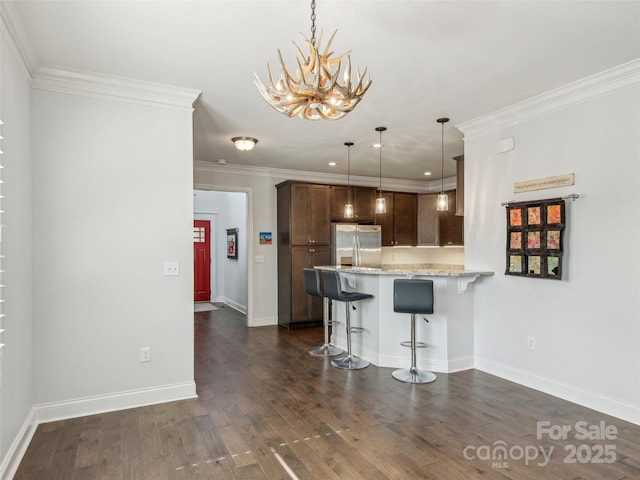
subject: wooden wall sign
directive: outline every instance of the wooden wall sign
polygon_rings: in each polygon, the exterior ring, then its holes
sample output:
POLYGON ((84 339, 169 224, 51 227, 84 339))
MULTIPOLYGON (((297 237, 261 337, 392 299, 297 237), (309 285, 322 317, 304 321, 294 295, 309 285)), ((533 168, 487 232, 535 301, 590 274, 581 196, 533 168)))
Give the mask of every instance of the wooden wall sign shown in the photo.
POLYGON ((559 198, 527 202, 510 203, 506 207, 507 220, 506 257, 506 270, 504 274, 554 279, 562 279, 563 234, 565 225, 565 201, 559 198))
POLYGON ((537 190, 574 185, 575 183, 575 174, 573 173, 563 175, 530 180, 514 183, 514 193, 518 193, 537 190))

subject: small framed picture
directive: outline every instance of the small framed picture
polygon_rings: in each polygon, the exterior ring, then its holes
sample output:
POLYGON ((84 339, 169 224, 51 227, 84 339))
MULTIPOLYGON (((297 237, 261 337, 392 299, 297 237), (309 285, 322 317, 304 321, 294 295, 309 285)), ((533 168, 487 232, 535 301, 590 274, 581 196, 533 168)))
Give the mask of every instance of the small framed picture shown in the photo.
POLYGON ((259 244, 262 245, 271 245, 272 243, 272 232, 259 232, 259 244))
POLYGON ((238 228, 232 229, 227 229, 227 259, 237 259, 238 257, 237 243, 238 239, 238 228))

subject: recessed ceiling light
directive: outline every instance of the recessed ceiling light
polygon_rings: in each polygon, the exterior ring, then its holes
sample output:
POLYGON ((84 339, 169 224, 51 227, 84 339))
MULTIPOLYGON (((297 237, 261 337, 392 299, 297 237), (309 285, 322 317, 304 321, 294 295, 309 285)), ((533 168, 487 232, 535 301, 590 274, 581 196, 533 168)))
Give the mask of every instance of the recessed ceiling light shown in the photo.
POLYGON ((370 145, 374 148, 379 148, 383 147, 383 144, 379 143, 377 143, 370 145))
POLYGON ((329 162, 329 166, 335 166, 338 164, 334 161, 330 161, 332 162, 329 162))
POLYGON ((424 176, 430 176, 432 173, 430 171, 426 171, 425 173, 424 171, 424 176))

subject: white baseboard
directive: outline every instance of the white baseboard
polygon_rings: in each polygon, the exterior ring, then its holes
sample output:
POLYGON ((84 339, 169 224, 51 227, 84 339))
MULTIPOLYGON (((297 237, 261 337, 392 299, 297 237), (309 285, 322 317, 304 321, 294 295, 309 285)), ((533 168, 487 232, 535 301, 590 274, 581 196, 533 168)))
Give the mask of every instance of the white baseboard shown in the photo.
POLYGON ((34 435, 38 425, 36 421, 36 411, 33 407, 11 445, 5 457, 0 465, 0 479, 5 480, 9 480, 13 478, 27 449, 30 442, 34 435))
POLYGON ((513 368, 499 363, 476 357, 474 368, 499 377, 572 402, 635 424, 640 426, 640 406, 601 395, 597 393, 588 391, 576 386, 564 384, 552 379, 546 378, 533 373, 513 368))
POLYGON ((253 318, 253 319, 250 325, 247 326, 251 327, 270 326, 276 326, 277 324, 277 317, 265 317, 261 318, 253 318))
POLYGON ((247 307, 246 305, 242 305, 226 297, 222 296, 218 297, 217 296, 215 302, 220 302, 225 304, 232 308, 233 308, 241 313, 246 315, 247 313, 247 307))
POLYGON ((35 408, 37 424, 42 423, 126 409, 193 398, 197 398, 195 382, 187 382, 179 384, 169 385, 159 387, 122 392, 114 394, 83 398, 74 400, 37 405, 35 408))

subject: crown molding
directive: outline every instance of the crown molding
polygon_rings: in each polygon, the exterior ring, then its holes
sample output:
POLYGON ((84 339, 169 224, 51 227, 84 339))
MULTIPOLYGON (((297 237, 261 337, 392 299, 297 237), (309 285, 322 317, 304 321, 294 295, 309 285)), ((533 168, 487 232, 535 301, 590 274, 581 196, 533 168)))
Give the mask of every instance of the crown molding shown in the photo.
MULTIPOLYGON (((233 164, 220 164, 194 160, 194 173, 198 171, 244 176, 267 177, 278 181, 293 180, 332 184, 347 184, 347 175, 339 174, 331 174, 298 170, 249 166, 233 164)), ((440 180, 428 182, 386 178, 382 177, 383 190, 400 191, 423 193, 440 192, 441 184, 440 180)), ((381 184, 379 177, 356 176, 351 175, 351 185, 377 187, 381 184)), ((444 190, 456 189, 456 177, 444 179, 444 190)))
POLYGON ((36 56, 26 33, 17 13, 13 2, 8 2, 4 0, 0 0, 0 16, 2 24, 2 29, 6 31, 10 40, 11 46, 17 53, 22 62, 28 76, 32 78, 34 66, 36 64, 36 56))
POLYGON ((492 113, 455 126, 464 134, 465 140, 499 130, 518 122, 526 120, 555 111, 630 86, 640 83, 640 59, 634 60, 541 94, 492 113))
POLYGON ((33 73, 33 88, 52 91, 98 97, 107 97, 147 104, 162 105, 168 107, 193 109, 193 102, 199 97, 201 91, 108 75, 72 69, 65 69, 49 66, 44 66, 36 69, 33 73))

